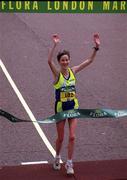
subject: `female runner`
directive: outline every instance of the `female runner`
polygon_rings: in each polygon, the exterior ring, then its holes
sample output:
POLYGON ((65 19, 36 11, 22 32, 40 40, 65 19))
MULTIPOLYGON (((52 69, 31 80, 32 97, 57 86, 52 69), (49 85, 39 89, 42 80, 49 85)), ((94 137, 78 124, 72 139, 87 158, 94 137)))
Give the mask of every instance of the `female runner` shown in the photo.
MULTIPOLYGON (((95 46, 93 47, 93 51, 90 57, 82 62, 81 64, 74 66, 70 68, 69 66, 70 60, 70 55, 69 51, 63 50, 64 51, 58 53, 57 57, 58 65, 59 63, 59 67, 58 69, 53 59, 53 57, 55 49, 60 40, 59 36, 57 34, 53 35, 53 43, 54 43, 53 47, 50 52, 48 58, 48 63, 50 67, 54 77, 55 99, 56 97, 55 106, 55 113, 61 112, 62 111, 74 109, 78 109, 79 105, 78 106, 78 101, 76 97, 76 89, 75 87, 76 79, 75 75, 83 69, 94 61, 96 54, 99 49, 100 41, 99 36, 98 34, 94 34, 94 40, 95 46)), ((68 158, 65 167, 67 171, 67 174, 74 174, 73 164, 72 161, 72 157, 74 149, 75 139, 75 131, 77 124, 77 119, 75 118, 70 118, 68 119, 69 127, 69 132, 68 153, 68 158)), ((57 136, 58 136, 56 142, 56 155, 53 166, 55 170, 59 170, 61 167, 60 160, 61 158, 60 153, 64 136, 64 128, 66 120, 66 119, 57 123, 56 122, 57 136)))

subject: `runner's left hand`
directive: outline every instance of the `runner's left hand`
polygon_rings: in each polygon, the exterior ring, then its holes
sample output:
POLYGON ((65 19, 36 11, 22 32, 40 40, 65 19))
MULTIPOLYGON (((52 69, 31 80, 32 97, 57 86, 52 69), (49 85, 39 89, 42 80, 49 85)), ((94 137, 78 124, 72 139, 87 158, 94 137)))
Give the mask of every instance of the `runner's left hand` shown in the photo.
POLYGON ((94 41, 96 45, 96 47, 99 47, 100 45, 100 40, 99 35, 100 34, 96 33, 94 35, 94 41))

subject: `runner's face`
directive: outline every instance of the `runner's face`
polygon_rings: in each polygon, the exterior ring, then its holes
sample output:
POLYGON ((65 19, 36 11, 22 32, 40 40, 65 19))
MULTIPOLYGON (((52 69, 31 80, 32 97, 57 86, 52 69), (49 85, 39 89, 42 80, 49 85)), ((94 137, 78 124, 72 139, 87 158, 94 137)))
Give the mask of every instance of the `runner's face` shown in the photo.
POLYGON ((66 69, 67 69, 70 62, 70 59, 68 55, 65 55, 61 56, 59 63, 61 67, 61 68, 66 69))

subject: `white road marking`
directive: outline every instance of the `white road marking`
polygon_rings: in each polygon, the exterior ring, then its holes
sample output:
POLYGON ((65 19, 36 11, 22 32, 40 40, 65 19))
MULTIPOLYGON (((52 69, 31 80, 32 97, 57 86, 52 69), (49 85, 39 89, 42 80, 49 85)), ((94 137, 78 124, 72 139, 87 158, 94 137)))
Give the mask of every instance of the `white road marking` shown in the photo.
POLYGON ((40 164, 48 164, 48 161, 38 161, 36 162, 22 162, 21 165, 27 165, 40 164))
POLYGON ((12 79, 4 64, 0 58, 0 65, 6 77, 13 89, 20 101, 27 113, 36 129, 43 141, 47 147, 49 151, 50 151, 54 158, 56 154, 56 152, 50 143, 43 131, 39 125, 37 121, 32 112, 28 106, 22 95, 18 89, 16 85, 12 79))

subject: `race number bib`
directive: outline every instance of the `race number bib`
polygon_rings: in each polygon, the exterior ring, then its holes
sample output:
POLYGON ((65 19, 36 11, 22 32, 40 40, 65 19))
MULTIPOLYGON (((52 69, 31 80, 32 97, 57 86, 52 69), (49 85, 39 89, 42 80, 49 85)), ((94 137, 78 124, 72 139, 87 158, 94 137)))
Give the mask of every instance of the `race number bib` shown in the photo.
POLYGON ((73 91, 71 92, 61 92, 60 95, 60 100, 63 102, 70 101, 74 99, 75 97, 75 92, 73 91))

